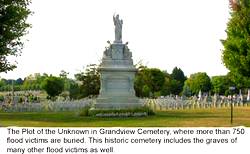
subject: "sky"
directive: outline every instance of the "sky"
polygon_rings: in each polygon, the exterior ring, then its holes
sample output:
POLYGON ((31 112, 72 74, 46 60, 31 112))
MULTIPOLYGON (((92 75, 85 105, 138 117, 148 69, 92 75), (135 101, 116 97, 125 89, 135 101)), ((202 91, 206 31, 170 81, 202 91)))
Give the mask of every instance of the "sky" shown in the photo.
POLYGON ((227 23, 230 17, 228 0, 124 0, 34 0, 30 7, 34 14, 28 18, 28 22, 32 24, 29 34, 24 37, 25 45, 21 56, 10 60, 15 60, 18 62, 16 70, 6 73, 0 73, 0 78, 16 79, 20 77, 23 78, 31 74, 38 73, 44 73, 58 75, 63 70, 70 73, 69 77, 73 78, 75 74, 83 70, 89 64, 99 64, 104 50, 108 40, 114 42, 114 36, 113 13, 119 14, 123 22, 123 42, 129 42, 128 45, 133 55, 134 65, 140 61, 145 65, 152 68, 159 68, 170 73, 175 66, 181 68, 187 76, 197 72, 205 72, 210 76, 221 75, 225 75, 228 71, 223 64, 221 58, 223 47, 220 40, 226 38, 226 31, 227 23))

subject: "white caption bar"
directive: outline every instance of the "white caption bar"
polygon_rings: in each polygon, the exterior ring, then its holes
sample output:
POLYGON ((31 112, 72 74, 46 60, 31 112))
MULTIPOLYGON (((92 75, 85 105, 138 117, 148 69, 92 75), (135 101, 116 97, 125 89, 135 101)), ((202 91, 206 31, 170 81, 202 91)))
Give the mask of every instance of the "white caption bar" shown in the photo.
POLYGON ((209 153, 207 154, 216 153, 237 153, 240 151, 247 151, 249 150, 248 146, 250 142, 250 128, 241 127, 229 128, 217 127, 219 128, 30 128, 11 127, 7 128, 0 128, 0 148, 1 154, 68 154, 74 153, 75 154, 89 154, 93 153, 97 154, 101 153, 108 154, 150 154, 154 153, 161 154, 172 153, 179 154, 188 153, 192 154, 209 153))

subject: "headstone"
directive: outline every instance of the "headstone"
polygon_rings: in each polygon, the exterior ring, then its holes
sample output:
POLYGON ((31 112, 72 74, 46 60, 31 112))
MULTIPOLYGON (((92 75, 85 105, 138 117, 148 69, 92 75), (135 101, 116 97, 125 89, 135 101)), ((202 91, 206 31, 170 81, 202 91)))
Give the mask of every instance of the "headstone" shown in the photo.
POLYGON ((244 102, 243 101, 243 96, 240 88, 238 99, 237 97, 237 102, 240 103, 244 102))
POLYGON ((202 99, 202 94, 201 89, 198 94, 198 100, 201 101, 202 99))
POLYGON ((248 89, 247 101, 250 101, 250 89, 248 89))
POLYGON ((137 70, 133 65, 132 54, 128 47, 128 43, 123 44, 122 39, 122 27, 123 21, 119 19, 119 15, 113 16, 115 28, 115 40, 112 44, 108 41, 109 45, 104 51, 102 61, 99 69, 100 73, 101 82, 100 93, 94 106, 94 109, 120 109, 137 108, 142 106, 142 103, 140 103, 138 98, 135 96, 134 85, 134 80, 135 74, 137 70))
POLYGON ((218 99, 218 94, 214 93, 213 99, 213 103, 217 103, 218 99))

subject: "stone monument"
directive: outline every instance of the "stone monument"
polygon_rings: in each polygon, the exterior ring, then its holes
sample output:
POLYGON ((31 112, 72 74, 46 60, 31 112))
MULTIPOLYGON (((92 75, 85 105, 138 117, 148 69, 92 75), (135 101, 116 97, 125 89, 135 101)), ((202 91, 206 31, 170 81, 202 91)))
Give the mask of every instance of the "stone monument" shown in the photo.
POLYGON ((103 110, 108 109, 123 109, 138 108, 143 106, 139 103, 138 99, 135 95, 134 86, 134 80, 135 74, 137 70, 133 65, 132 54, 128 47, 128 43, 123 44, 122 39, 122 30, 123 20, 119 19, 119 15, 114 15, 113 20, 115 27, 115 39, 113 43, 110 43, 108 40, 109 46, 104 50, 102 61, 99 69, 101 77, 101 82, 100 93, 94 105, 94 109, 99 109, 103 110))

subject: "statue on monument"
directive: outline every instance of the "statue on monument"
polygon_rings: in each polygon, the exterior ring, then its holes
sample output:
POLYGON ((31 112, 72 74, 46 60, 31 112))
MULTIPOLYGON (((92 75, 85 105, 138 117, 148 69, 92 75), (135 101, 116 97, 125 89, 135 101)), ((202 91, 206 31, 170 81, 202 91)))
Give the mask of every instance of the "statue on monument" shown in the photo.
POLYGON ((114 14, 113 16, 113 20, 115 27, 115 42, 122 42, 122 28, 123 20, 119 19, 119 15, 117 13, 116 17, 114 14))

